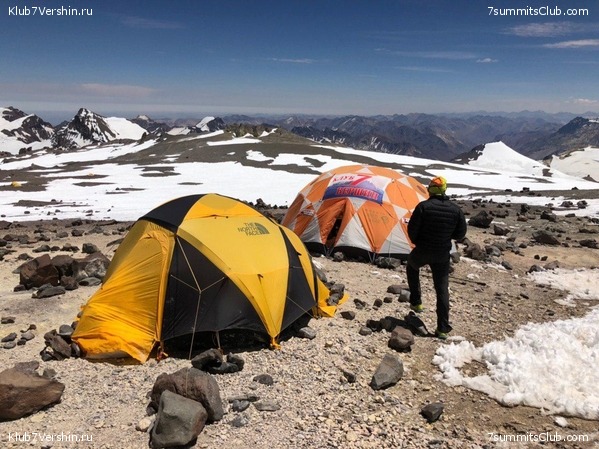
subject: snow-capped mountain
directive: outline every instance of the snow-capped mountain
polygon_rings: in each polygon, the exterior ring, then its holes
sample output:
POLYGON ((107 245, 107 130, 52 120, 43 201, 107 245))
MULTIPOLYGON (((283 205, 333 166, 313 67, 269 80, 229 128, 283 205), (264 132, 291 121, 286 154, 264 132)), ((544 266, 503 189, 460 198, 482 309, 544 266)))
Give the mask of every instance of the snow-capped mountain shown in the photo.
POLYGON ((515 151, 500 141, 477 146, 469 152, 456 158, 452 162, 463 164, 479 168, 493 170, 500 170, 505 172, 520 173, 524 175, 540 177, 579 178, 587 177, 591 182, 598 179, 593 177, 588 177, 591 173, 599 174, 599 148, 596 153, 590 151, 585 155, 581 155, 576 159, 566 160, 562 159, 552 164, 535 161, 515 151), (569 167, 574 163, 579 165, 586 162, 585 174, 581 176, 576 169, 569 167))
POLYGON ((540 160, 548 157, 552 155, 558 155, 567 152, 588 147, 599 147, 599 119, 595 118, 590 118, 576 117, 553 133, 529 143, 526 148, 522 153, 532 158, 540 160))
POLYGON ((76 148, 98 143, 104 143, 116 140, 139 140, 147 131, 137 124, 124 118, 116 117, 104 117, 85 108, 81 108, 71 121, 61 127, 56 131, 53 141, 54 146, 66 148, 76 148))
POLYGON ((0 108, 0 154, 5 153, 15 155, 28 149, 35 150, 51 146, 54 130, 51 124, 44 121, 36 115, 29 115, 20 110, 13 107, 0 108))
POLYGON ((150 133, 157 134, 168 132, 172 128, 164 123, 156 121, 146 115, 139 115, 130 121, 140 126, 144 129, 150 133))
POLYGON ((193 126, 181 126, 175 127, 168 131, 167 133, 171 135, 181 135, 203 133, 209 132, 213 132, 225 129, 226 125, 224 121, 219 117, 207 116, 193 126))
POLYGON ((583 149, 570 151, 556 156, 552 156, 544 161, 551 168, 573 176, 577 176, 589 180, 599 182, 599 148, 593 147, 588 147, 583 149))

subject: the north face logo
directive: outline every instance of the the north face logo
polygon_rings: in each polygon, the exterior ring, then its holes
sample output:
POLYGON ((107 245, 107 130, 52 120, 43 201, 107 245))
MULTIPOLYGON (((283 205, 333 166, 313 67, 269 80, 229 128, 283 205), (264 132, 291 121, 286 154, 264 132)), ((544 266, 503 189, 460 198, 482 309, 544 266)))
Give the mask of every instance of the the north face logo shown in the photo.
POLYGON ((249 236, 269 234, 269 232, 266 227, 258 223, 251 222, 249 223, 244 223, 244 226, 238 228, 238 231, 244 233, 249 236))

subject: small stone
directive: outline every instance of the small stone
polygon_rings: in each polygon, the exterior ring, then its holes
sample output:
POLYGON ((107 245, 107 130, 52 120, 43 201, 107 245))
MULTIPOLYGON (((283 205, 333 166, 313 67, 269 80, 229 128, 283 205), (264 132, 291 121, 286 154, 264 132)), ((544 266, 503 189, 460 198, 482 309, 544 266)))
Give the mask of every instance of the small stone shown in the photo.
POLYGON ((238 414, 234 419, 230 421, 231 426, 238 428, 243 427, 249 424, 251 422, 250 421, 249 417, 244 414, 238 414))
POLYGON ((373 334, 373 330, 370 328, 366 326, 360 327, 359 334, 363 336, 368 336, 373 334))
POLYGON ((249 401, 245 400, 235 400, 231 403, 231 407, 232 411, 237 412, 242 412, 246 410, 251 404, 249 401))
POLYGON ((253 380, 254 381, 267 386, 271 386, 274 384, 274 380, 271 375, 267 374, 261 374, 254 377, 253 380))
POLYGON ((311 328, 307 326, 300 329, 297 334, 297 337, 311 340, 315 338, 316 336, 316 331, 312 328, 311 328))
POLYGON ((29 341, 35 338, 35 334, 31 331, 28 330, 28 331, 22 333, 20 338, 26 341, 29 341))
POLYGON ((342 311, 340 315, 341 315, 341 317, 347 320, 354 320, 356 316, 356 313, 353 311, 342 311))
POLYGON ((1 339, 0 342, 4 343, 13 341, 17 338, 17 334, 14 332, 11 333, 1 339))
POLYGON ((444 410, 444 405, 441 403, 432 403, 427 405, 421 409, 421 415, 426 418, 428 423, 433 423, 439 419, 444 410))
POLYGON ((357 375, 355 373, 342 369, 342 373, 344 377, 347 381, 349 383, 355 383, 357 379, 357 375))
POLYGON ((138 431, 143 432, 147 432, 152 425, 154 421, 152 417, 144 417, 136 424, 135 429, 138 431))
POLYGON ((356 309, 360 310, 364 309, 367 305, 368 304, 364 301, 356 298, 355 300, 354 298, 354 302, 356 309))
POLYGON ((280 410, 281 406, 273 401, 269 400, 260 400, 262 401, 255 402, 254 405, 255 408, 260 411, 276 411, 280 410))

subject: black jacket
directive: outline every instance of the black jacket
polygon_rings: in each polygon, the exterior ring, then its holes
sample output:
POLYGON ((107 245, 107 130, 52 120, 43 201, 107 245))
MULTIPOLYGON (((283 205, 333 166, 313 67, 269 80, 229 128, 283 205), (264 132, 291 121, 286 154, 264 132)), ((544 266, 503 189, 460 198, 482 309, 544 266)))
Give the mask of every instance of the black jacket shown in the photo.
POLYGON ((451 239, 460 240, 466 236, 467 227, 464 215, 462 211, 457 205, 450 201, 446 195, 442 196, 432 196, 428 199, 419 203, 416 207, 408 223, 408 233, 411 240, 418 248, 429 253, 438 254, 448 254, 451 248, 451 239))

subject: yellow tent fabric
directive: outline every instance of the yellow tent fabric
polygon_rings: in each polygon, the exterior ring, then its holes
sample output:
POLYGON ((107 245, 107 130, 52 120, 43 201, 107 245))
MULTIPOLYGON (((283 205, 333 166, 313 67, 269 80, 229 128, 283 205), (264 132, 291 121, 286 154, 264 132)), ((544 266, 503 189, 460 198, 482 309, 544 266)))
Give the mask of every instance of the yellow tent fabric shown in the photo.
POLYGON ((110 265, 102 286, 84 307, 82 317, 79 321, 73 338, 91 356, 114 357, 122 356, 127 354, 139 360, 145 360, 154 344, 160 334, 160 311, 164 296, 164 289, 174 238, 173 234, 152 223, 140 221, 132 228, 116 253, 110 265))
POLYGON ((72 338, 82 349, 87 357, 112 357, 126 354, 142 362, 146 360, 157 343, 201 331, 217 331, 240 328, 266 332, 274 344, 281 331, 307 311, 316 316, 333 316, 337 307, 326 304, 330 292, 315 274, 309 254, 300 239, 292 232, 266 217, 254 209, 234 199, 214 194, 206 194, 179 198, 158 207, 136 222, 119 247, 110 265, 102 286, 83 308, 81 317, 72 338))

